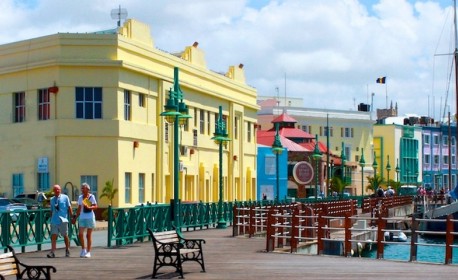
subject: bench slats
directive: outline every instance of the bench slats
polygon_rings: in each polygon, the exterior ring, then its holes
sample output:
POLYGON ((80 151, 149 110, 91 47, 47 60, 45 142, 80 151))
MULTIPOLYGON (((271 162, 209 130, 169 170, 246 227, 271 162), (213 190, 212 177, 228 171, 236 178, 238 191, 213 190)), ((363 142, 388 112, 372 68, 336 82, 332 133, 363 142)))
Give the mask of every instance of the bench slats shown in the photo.
POLYGON ((10 257, 0 258, 0 264, 7 263, 14 263, 15 261, 14 257, 12 256, 8 256, 10 257))

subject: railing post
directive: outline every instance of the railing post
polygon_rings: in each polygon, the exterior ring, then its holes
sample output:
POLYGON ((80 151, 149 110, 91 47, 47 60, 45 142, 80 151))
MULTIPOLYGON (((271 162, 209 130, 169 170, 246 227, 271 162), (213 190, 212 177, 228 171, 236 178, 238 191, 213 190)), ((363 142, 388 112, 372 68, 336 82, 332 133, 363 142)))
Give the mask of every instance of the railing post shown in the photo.
POLYGON ((344 226, 345 224, 345 237, 344 244, 345 256, 347 257, 351 257, 351 241, 351 220, 348 212, 346 212, 345 215, 344 226))
POLYGON ((410 248, 411 246, 410 257, 410 261, 412 262, 417 260, 417 250, 418 232, 417 233, 418 225, 418 221, 416 221, 416 219, 414 215, 412 216, 411 229, 411 243, 410 248))
POLYGON ((257 206, 253 205, 250 207, 249 214, 249 230, 248 235, 249 233, 249 238, 253 237, 255 232, 255 220, 256 216, 255 207, 257 206))
POLYGON ((377 259, 383 259, 384 251, 384 234, 383 229, 385 228, 384 225, 384 221, 382 216, 380 212, 378 216, 377 229, 377 259))
POLYGON ((299 214, 299 209, 297 208, 293 210, 291 221, 291 228, 290 249, 291 247, 290 251, 291 253, 295 253, 297 252, 298 240, 298 231, 299 217, 297 217, 299 214))
POLYGON ((325 222, 325 218, 323 216, 321 211, 319 214, 318 212, 318 219, 317 238, 317 253, 318 255, 322 255, 324 250, 324 241, 323 239, 325 236, 324 228, 326 224, 325 222))
POLYGON ((453 249, 452 244, 453 246, 454 237, 452 233, 454 230, 454 225, 452 221, 453 215, 448 215, 446 221, 446 235, 445 254, 445 264, 452 264, 452 259, 453 249))
POLYGON ((234 205, 233 208, 233 235, 232 235, 233 237, 238 236, 238 219, 239 213, 236 205, 234 205))
POLYGON ((274 245, 275 239, 274 235, 275 233, 275 229, 274 225, 275 223, 275 219, 273 216, 275 207, 273 207, 269 210, 267 218, 267 231, 266 236, 267 234, 266 243, 266 251, 268 252, 272 252, 274 249, 274 245))

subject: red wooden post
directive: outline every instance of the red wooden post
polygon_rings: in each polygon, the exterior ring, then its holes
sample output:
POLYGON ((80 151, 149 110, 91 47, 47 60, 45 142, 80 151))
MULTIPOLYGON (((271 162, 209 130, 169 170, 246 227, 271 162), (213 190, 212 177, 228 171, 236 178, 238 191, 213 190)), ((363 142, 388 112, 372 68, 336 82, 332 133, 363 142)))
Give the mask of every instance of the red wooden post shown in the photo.
POLYGON ((344 219, 345 227, 345 233, 344 246, 345 256, 347 257, 351 257, 351 241, 351 224, 350 213, 346 212, 348 213, 345 213, 345 221, 344 219))
POLYGON ((284 236, 284 231, 285 217, 284 219, 285 212, 281 207, 279 213, 281 215, 278 219, 277 222, 280 226, 277 230, 278 235, 277 242, 277 247, 279 248, 283 248, 284 243, 283 234, 284 236))
POLYGON ((417 261, 417 249, 418 235, 417 231, 418 227, 418 220, 417 222, 414 215, 412 216, 411 229, 411 242, 410 249, 411 247, 410 258, 411 263, 412 261, 417 261))
POLYGON ((452 247, 454 239, 454 235, 452 233, 454 230, 454 225, 452 221, 453 215, 448 215, 446 221, 446 238, 445 257, 445 264, 452 264, 452 257, 453 247, 452 247))
POLYGON ((255 206, 252 205, 250 208, 249 213, 249 226, 248 230, 249 230, 248 234, 250 239, 253 235, 254 237, 255 230, 256 225, 255 227, 256 220, 255 222, 256 217, 255 206))
POLYGON ((233 237, 238 236, 238 224, 237 220, 239 215, 239 212, 236 205, 234 205, 233 208, 233 233, 233 237))
POLYGON ((272 252, 274 249, 275 238, 274 236, 275 232, 275 228, 274 226, 275 222, 275 218, 273 216, 275 212, 274 207, 272 207, 269 211, 267 217, 267 231, 266 236, 267 234, 266 243, 266 251, 268 252, 272 252))
POLYGON ((291 247, 290 252, 293 253, 297 252, 298 240, 298 232, 299 218, 297 217, 299 214, 299 210, 296 208, 293 212, 291 220, 292 221, 291 226, 291 228, 290 249, 291 247))
POLYGON ((384 225, 384 221, 382 216, 380 212, 378 216, 377 229, 377 259, 383 259, 384 251, 384 242, 383 244, 384 238, 384 234, 383 229, 385 228, 384 225))
POLYGON ((325 233, 324 228, 326 225, 326 221, 324 217, 322 212, 321 211, 318 215, 318 220, 317 239, 317 254, 319 255, 323 254, 324 248, 324 242, 323 238, 325 237, 325 233))

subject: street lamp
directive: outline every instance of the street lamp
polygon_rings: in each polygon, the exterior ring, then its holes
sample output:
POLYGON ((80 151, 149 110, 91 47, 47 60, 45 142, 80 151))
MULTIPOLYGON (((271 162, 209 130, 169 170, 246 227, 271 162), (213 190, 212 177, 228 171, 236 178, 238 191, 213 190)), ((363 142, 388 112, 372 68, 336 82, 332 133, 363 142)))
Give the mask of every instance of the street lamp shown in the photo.
POLYGON ((280 198, 280 193, 279 164, 279 157, 283 151, 283 147, 279 136, 279 129, 278 127, 279 123, 275 123, 276 134, 275 135, 274 141, 272 145, 272 152, 275 154, 276 158, 276 196, 275 201, 278 202, 280 198))
MULTIPOLYGON (((346 159, 344 146, 344 142, 342 142, 341 149, 341 169, 342 183, 345 189, 345 184, 346 180, 345 176, 346 174, 345 169, 346 159)), ((344 189, 342 189, 341 197, 343 200, 343 193, 344 189)))
POLYGON ((315 182, 315 200, 319 199, 318 198, 318 194, 319 174, 319 160, 321 160, 322 156, 322 154, 319 149, 318 144, 318 136, 316 133, 315 140, 315 147, 312 156, 315 162, 316 167, 315 182))
POLYGON ((180 214, 179 189, 179 134, 178 126, 183 124, 191 117, 188 113, 188 109, 183 100, 183 93, 180 88, 179 83, 179 76, 178 78, 179 71, 178 67, 174 67, 174 81, 173 90, 169 89, 169 97, 164 108, 166 110, 159 115, 165 117, 166 121, 171 124, 174 124, 174 134, 173 153, 174 157, 173 182, 174 191, 173 198, 173 211, 172 220, 174 225, 179 231, 181 227, 180 214))
POLYGON ((387 173, 387 184, 389 184, 390 178, 391 165, 390 164, 389 155, 387 155, 387 163, 386 167, 387 173))
POLYGON ((374 188, 376 191, 378 187, 377 180, 377 169, 378 165, 376 161, 376 154, 374 151, 374 158, 372 166, 374 170, 374 188))
POLYGON ((364 171, 365 163, 364 154, 364 150, 362 147, 361 152, 361 157, 359 163, 359 164, 361 168, 361 174, 362 179, 361 188, 361 196, 364 196, 364 171))
POLYGON ((215 131, 214 135, 211 139, 215 141, 215 143, 219 145, 219 191, 218 214, 218 221, 217 228, 222 229, 226 228, 227 224, 224 218, 223 213, 223 162, 222 164, 223 145, 227 142, 231 140, 228 136, 225 123, 222 117, 222 106, 219 106, 219 114, 218 119, 215 124, 215 131))
POLYGON ((399 161, 397 158, 397 163, 395 169, 396 175, 397 173, 397 181, 400 182, 399 175, 400 170, 399 165, 399 161))

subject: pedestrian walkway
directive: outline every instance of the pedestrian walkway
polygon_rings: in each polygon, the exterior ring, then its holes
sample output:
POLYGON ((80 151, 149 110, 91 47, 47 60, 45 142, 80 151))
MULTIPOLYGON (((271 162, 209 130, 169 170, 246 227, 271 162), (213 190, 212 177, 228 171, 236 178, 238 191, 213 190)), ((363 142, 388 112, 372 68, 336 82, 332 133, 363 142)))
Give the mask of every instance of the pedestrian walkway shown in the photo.
MULTIPOLYGON (((183 265, 185 279, 229 279, 233 280, 266 279, 375 279, 430 279, 434 277, 445 279, 456 279, 457 267, 452 265, 427 264, 358 258, 349 258, 334 256, 313 256, 284 253, 265 253, 265 238, 232 237, 232 226, 227 229, 212 229, 189 232, 184 232, 184 236, 190 238, 202 238, 206 240, 204 247, 204 256, 207 273, 200 273, 200 264, 189 262, 183 265)), ((104 245, 93 248, 91 259, 84 259, 79 257, 80 248, 72 247, 70 259, 65 257, 65 249, 57 249, 55 260, 46 258, 46 251, 38 252, 27 252, 19 256, 25 263, 54 265, 58 270, 51 279, 94 279, 98 280, 107 279, 150 279, 151 275, 154 251, 151 242, 144 242, 116 248, 108 248, 104 245)), ((161 268, 158 275, 158 279, 176 279, 180 276, 171 268, 161 268)))

